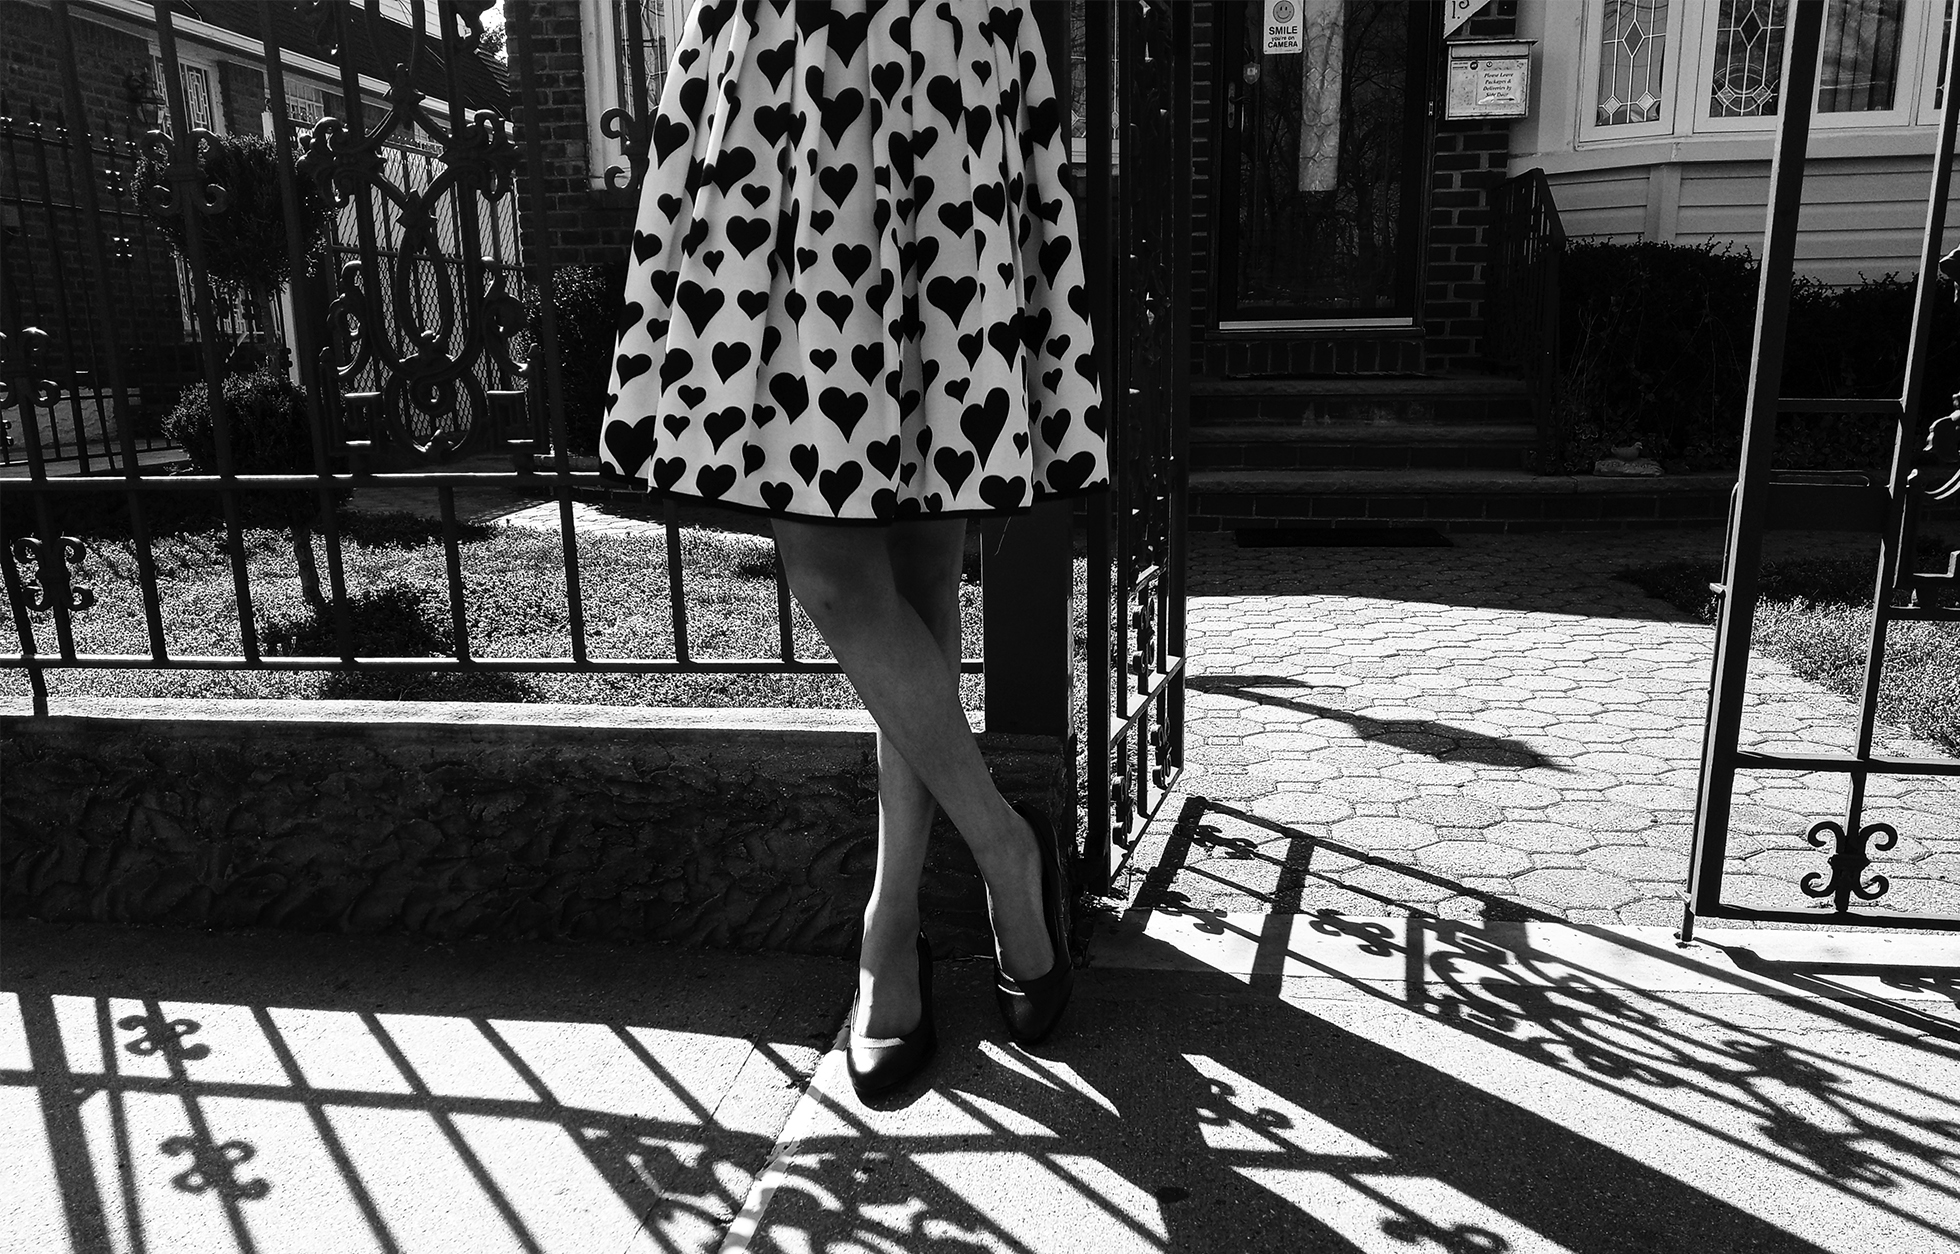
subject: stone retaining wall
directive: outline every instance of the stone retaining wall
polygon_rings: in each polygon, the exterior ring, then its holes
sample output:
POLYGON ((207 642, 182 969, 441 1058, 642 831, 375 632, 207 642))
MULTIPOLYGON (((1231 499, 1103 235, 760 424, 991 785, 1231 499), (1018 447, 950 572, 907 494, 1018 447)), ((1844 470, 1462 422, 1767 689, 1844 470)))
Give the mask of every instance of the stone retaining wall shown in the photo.
MULTIPOLYGON (((0 713, 0 911, 10 916, 228 928, 413 932, 438 937, 654 940, 828 954, 853 953, 872 874, 875 834, 874 734, 863 713, 336 702, 104 701, 56 703, 54 717, 0 713)), ((924 895, 928 929, 941 953, 991 953, 983 893, 964 845, 944 829, 936 833, 924 895)), ((1010 797, 1047 798, 1058 817, 1073 813, 1073 754, 1054 738, 982 736, 997 777, 1010 797)))

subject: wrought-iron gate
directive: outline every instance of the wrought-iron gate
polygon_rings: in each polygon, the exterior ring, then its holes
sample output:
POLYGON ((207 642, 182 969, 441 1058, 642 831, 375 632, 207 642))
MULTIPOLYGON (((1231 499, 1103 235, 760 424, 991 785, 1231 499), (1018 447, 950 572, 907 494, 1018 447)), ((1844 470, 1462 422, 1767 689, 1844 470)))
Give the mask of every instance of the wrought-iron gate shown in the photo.
POLYGON ((1960 497, 1960 396, 1943 417, 1928 418, 1947 405, 1925 395, 1935 347, 1932 325, 1940 270, 1960 271, 1960 250, 1940 260, 1960 101, 1960 70, 1949 30, 1942 100, 1903 391, 1897 399, 1851 400, 1780 397, 1794 255, 1824 9, 1823 0, 1801 0, 1790 7, 1779 120, 1739 479, 1731 510, 1711 696, 1681 940, 1690 941, 1697 917, 1915 927, 1957 927, 1960 917, 1908 913, 1872 905, 1891 887, 1870 856, 1895 849, 1902 834, 1889 822, 1867 822, 1867 787, 1872 776, 1960 776, 1960 764, 1949 759, 1876 757, 1872 749, 1889 626, 1906 621, 1960 622, 1960 551, 1948 556, 1944 571, 1915 571, 1916 528, 1927 505, 1960 497), (1763 536, 1767 529, 1824 526, 1877 536, 1879 547, 1855 747, 1849 755, 1762 753, 1739 747, 1763 536), (1831 902, 1830 912, 1757 908, 1723 902, 1722 889, 1737 771, 1830 772, 1847 777, 1843 816, 1812 823, 1804 838, 1815 849, 1829 848, 1828 869, 1809 872, 1798 884, 1805 896, 1831 902), (1889 476, 1884 484, 1850 482, 1813 474, 1779 474, 1770 468, 1780 414, 1856 414, 1893 425, 1895 443, 1889 476))
POLYGON ((1107 423, 1113 491, 1091 508, 1088 542, 1088 817, 1085 888, 1103 892, 1178 778, 1183 766, 1187 320, 1190 222, 1189 83, 1182 51, 1190 46, 1190 5, 1156 0, 1145 4, 1083 4, 1088 184, 1085 223, 1107 423))

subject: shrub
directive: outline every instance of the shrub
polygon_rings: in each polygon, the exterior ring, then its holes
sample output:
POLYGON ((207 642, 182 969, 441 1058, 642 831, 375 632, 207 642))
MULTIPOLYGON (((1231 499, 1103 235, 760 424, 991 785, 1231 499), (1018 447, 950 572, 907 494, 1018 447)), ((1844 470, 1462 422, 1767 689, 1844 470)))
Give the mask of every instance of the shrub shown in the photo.
MULTIPOLYGON (((1760 269, 1749 253, 1711 244, 1617 243, 1583 240, 1570 244, 1561 273, 1561 364, 1552 407, 1557 435, 1552 471, 1584 471, 1611 446, 1637 441, 1674 470, 1733 470, 1740 450, 1760 269)), ((1782 389, 1785 396, 1896 396, 1902 385, 1914 287, 1911 280, 1888 275, 1840 289, 1801 277, 1794 281, 1782 389)), ((1881 470, 1891 447, 1891 426, 1870 416, 1806 415, 1781 418, 1774 464, 1785 468, 1881 470)), ((1960 385, 1960 336, 1947 282, 1936 306, 1930 397, 1943 398, 1960 385)))
MULTIPOLYGON (((278 290, 292 277, 275 145, 261 137, 229 134, 204 141, 199 145, 199 166, 205 182, 225 188, 227 204, 221 212, 200 216, 200 237, 205 267, 215 290, 230 300, 278 290)), ((312 181, 296 175, 303 245, 310 250, 320 236, 324 215, 322 200, 312 181)), ((182 210, 160 211, 145 193, 143 203, 150 218, 180 255, 188 256, 182 210)), ((138 163, 136 182, 142 188, 170 185, 166 167, 148 155, 138 163)))
MULTIPOLYGON (((617 333, 616 323, 627 272, 625 257, 603 265, 571 265, 555 271, 553 278, 555 323, 570 453, 596 455, 617 333)), ((534 295, 527 308, 526 354, 539 362, 540 367, 530 380, 541 431, 549 432, 545 416, 549 414, 542 357, 542 304, 534 295)))
MULTIPOLYGON (((229 376, 223 383, 223 396, 228 412, 233 469, 238 473, 311 473, 314 468, 310 430, 302 393, 281 373, 271 369, 229 376)), ((199 473, 214 474, 219 472, 216 435, 206 383, 198 383, 184 389, 175 408, 164 420, 165 433, 182 448, 199 473)))

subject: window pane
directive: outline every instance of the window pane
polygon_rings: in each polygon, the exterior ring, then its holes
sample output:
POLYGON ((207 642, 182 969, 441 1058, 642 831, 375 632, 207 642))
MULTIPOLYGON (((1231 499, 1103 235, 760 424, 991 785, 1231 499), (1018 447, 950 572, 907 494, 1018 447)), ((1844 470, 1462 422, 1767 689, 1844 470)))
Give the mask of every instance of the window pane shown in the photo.
POLYGON ((1662 115, 1664 57, 1669 0, 1604 0, 1596 121, 1601 126, 1657 121, 1662 115))
POLYGON ((1904 0, 1832 0, 1827 11, 1820 79, 1819 112, 1886 111, 1894 107, 1900 60, 1904 0))
POLYGON ((1947 61, 1951 45, 1955 6, 1955 0, 1946 0, 1945 15, 1940 42, 1940 57, 1933 103, 1935 109, 1942 108, 1947 61))
POLYGON ((617 81, 620 85, 618 104, 638 114, 650 114, 659 101, 668 69, 668 5, 676 0, 615 0, 615 30, 617 34, 617 81), (634 60, 637 52, 645 89, 645 106, 641 107, 634 90, 634 60))
POLYGON ((1787 0, 1720 0, 1716 26, 1710 104, 1711 117, 1721 118, 1773 116, 1777 113, 1787 0))

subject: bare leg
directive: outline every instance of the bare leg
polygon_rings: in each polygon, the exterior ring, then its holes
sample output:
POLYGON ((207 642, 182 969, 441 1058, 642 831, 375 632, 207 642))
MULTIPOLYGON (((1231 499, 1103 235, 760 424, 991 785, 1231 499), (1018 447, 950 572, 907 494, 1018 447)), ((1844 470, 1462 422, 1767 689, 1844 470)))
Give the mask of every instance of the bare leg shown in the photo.
POLYGON ((948 551, 958 553, 959 535, 952 520, 915 523, 900 529, 843 528, 778 519, 774 530, 792 589, 823 635, 880 727, 881 845, 878 879, 868 913, 860 982, 910 990, 909 1005, 893 999, 889 1014, 874 1001, 870 1018, 856 1026, 874 1036, 906 1031, 917 1021, 917 987, 902 973, 917 926, 917 887, 934 797, 967 841, 987 887, 1003 968, 1015 978, 1032 978, 1048 972, 1054 961, 1041 911, 1039 859, 1032 833, 995 787, 959 702, 955 667, 948 659, 957 652, 956 555, 947 576, 948 551), (941 606, 931 627, 907 594, 941 606), (943 590, 951 583, 955 602, 947 608, 943 590))

